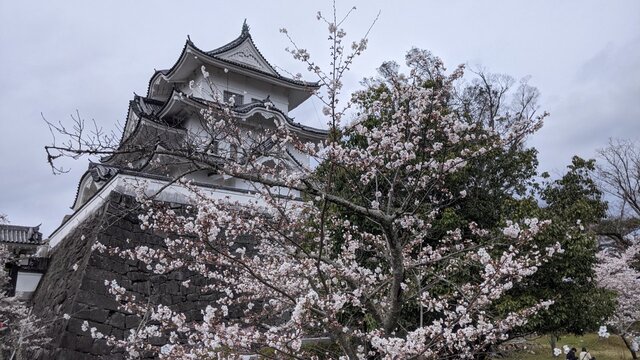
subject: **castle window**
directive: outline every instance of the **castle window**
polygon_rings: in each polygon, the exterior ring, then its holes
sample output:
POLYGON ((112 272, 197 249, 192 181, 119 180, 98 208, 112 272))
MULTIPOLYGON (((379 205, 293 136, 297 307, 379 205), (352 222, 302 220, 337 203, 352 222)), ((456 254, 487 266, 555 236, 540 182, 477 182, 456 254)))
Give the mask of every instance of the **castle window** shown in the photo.
POLYGON ((229 102, 232 96, 233 96, 235 100, 234 105, 237 106, 241 105, 244 103, 243 99, 243 95, 235 93, 228 91, 224 91, 223 94, 223 98, 225 103, 229 102))

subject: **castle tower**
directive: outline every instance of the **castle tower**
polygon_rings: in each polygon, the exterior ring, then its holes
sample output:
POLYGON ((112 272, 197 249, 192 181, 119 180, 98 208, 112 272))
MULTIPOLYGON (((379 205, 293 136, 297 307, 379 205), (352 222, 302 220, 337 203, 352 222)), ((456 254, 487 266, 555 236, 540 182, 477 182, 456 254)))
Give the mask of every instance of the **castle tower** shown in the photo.
MULTIPOLYGON (((213 295, 198 293, 199 286, 205 285, 202 279, 194 278, 189 289, 179 286, 191 274, 173 273, 161 276, 149 274, 142 263, 123 259, 93 250, 96 244, 122 248, 131 243, 152 246, 163 246, 162 237, 140 229, 134 191, 130 185, 144 181, 146 191, 153 193, 163 189, 157 196, 157 200, 179 207, 189 202, 183 188, 170 184, 178 177, 185 177, 214 197, 225 197, 241 202, 252 198, 251 183, 198 167, 192 163, 177 160, 159 150, 187 151, 186 146, 203 134, 202 112, 215 107, 219 99, 227 103, 231 114, 249 134, 273 128, 275 122, 283 124, 303 140, 319 141, 326 137, 326 132, 296 123, 288 114, 318 90, 320 85, 283 76, 264 58, 256 46, 245 22, 238 38, 212 51, 203 51, 188 38, 175 64, 170 69, 155 71, 150 80, 146 96, 135 95, 130 102, 122 137, 114 154, 90 165, 80 180, 72 207, 73 211, 50 236, 51 256, 49 268, 34 295, 34 310, 52 324, 49 334, 53 339, 51 346, 37 355, 42 359, 118 359, 124 357, 101 339, 92 339, 89 334, 81 329, 84 320, 104 334, 122 337, 141 320, 120 310, 118 304, 106 291, 104 281, 113 279, 138 296, 171 305, 195 318, 213 295), (70 319, 63 319, 63 314, 69 314, 70 319)), ((200 155, 212 162, 243 156, 243 150, 221 137, 209 142, 200 155)), ((309 159, 292 149, 289 153, 293 161, 308 165, 309 159)))

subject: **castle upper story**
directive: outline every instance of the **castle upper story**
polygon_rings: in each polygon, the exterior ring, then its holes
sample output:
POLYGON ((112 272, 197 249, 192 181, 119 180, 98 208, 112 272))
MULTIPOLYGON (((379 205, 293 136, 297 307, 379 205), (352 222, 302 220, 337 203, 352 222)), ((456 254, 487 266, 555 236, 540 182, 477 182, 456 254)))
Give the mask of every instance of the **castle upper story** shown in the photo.
MULTIPOLYGON (((319 90, 319 84, 283 76, 265 59, 256 46, 245 21, 239 36, 229 43, 210 51, 201 50, 188 38, 175 64, 168 69, 155 71, 149 82, 146 96, 137 95, 130 101, 122 136, 114 153, 91 165, 80 180, 72 207, 73 212, 51 236, 52 247, 81 221, 102 205, 101 200, 107 198, 110 191, 127 192, 127 184, 144 180, 149 190, 164 189, 158 200, 184 203, 185 193, 172 186, 165 189, 167 183, 183 176, 209 190, 213 196, 222 196, 240 201, 251 197, 252 183, 217 173, 211 169, 193 170, 171 156, 160 156, 153 152, 139 152, 135 149, 179 149, 203 134, 203 112, 225 103, 232 115, 249 135, 274 129, 276 124, 283 124, 302 141, 319 142, 326 138, 326 131, 309 127, 296 122, 289 116, 290 112, 319 90)), ((221 160, 236 158, 242 149, 223 137, 215 139, 215 150, 205 150, 221 160)), ((295 163, 309 166, 309 159, 292 147, 286 151, 295 163)))
POLYGON ((275 69, 262 55, 253 41, 248 26, 245 21, 240 36, 227 44, 210 51, 204 51, 199 48, 188 38, 178 59, 171 68, 156 71, 149 81, 147 97, 154 100, 167 101, 175 92, 204 99, 211 100, 211 90, 223 92, 225 98, 234 95, 236 105, 243 105, 269 97, 274 106, 286 115, 312 95, 320 86, 316 83, 294 79, 280 75, 275 69))

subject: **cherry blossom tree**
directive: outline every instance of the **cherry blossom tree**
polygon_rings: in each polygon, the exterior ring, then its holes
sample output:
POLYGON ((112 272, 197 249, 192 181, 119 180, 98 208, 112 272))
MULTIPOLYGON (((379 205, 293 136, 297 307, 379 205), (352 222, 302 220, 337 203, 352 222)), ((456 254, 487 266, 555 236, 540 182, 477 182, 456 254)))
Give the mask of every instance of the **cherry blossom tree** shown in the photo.
POLYGON ((411 51, 406 58, 407 73, 389 72, 386 83, 366 107, 360 101, 368 90, 356 93, 342 106, 342 77, 367 45, 366 37, 346 47, 345 17, 340 19, 334 10, 332 16, 317 15, 328 26, 331 55, 330 70, 324 71, 314 62, 308 52, 292 41, 291 54, 317 76, 326 92, 320 95, 329 128, 328 138, 320 143, 303 141, 285 124, 277 122, 259 132, 247 132, 233 115, 232 103, 214 102, 202 115, 202 129, 180 148, 127 148, 74 137, 69 145, 48 147, 51 160, 64 155, 129 153, 145 151, 183 160, 198 169, 208 169, 252 183, 255 199, 244 203, 211 198, 207 192, 185 180, 176 179, 191 193, 191 203, 178 211, 147 197, 144 187, 139 188, 143 228, 166 235, 165 248, 150 248, 132 243, 130 248, 109 248, 97 243, 94 250, 144 262, 156 275, 189 270, 206 279, 205 289, 220 294, 202 310, 202 319, 192 319, 169 305, 138 298, 114 280, 106 279, 105 284, 126 311, 138 315, 143 322, 124 339, 109 336, 85 323, 84 327, 92 336, 126 348, 133 359, 149 351, 163 358, 234 358, 257 353, 269 358, 405 359, 472 358, 508 336, 510 330, 526 323, 529 317, 552 303, 544 300, 499 316, 491 311, 493 305, 518 282, 531 275, 552 256, 563 251, 557 242, 540 248, 534 238, 548 227, 550 222, 522 216, 486 228, 470 220, 440 234, 432 230, 446 208, 467 196, 466 191, 450 188, 446 180, 463 171, 471 161, 491 151, 519 144, 540 126, 545 114, 532 116, 504 113, 506 126, 498 131, 482 121, 472 121, 451 109, 456 85, 463 76, 463 66, 447 72, 441 60, 423 51, 411 51), (239 153, 232 157, 210 151, 216 140, 228 142, 239 153), (308 167, 291 154, 295 152, 314 159, 318 167, 308 167), (165 339, 163 346, 155 345, 157 337, 165 339))
POLYGON ((598 255, 600 262, 595 268, 598 281, 602 287, 616 292, 617 296, 617 305, 615 313, 609 320, 609 324, 621 338, 631 353, 633 359, 637 359, 638 345, 640 338, 640 333, 638 330, 640 323, 640 281, 640 272, 634 265, 640 255, 640 244, 636 243, 619 254, 612 254, 606 251, 600 252, 598 255))
MULTIPOLYGON (((436 239, 466 222, 474 222, 484 227, 495 227, 505 220, 525 214, 543 219, 551 219, 553 224, 535 240, 538 246, 548 246, 560 241, 566 252, 540 267, 539 272, 513 287, 498 303, 495 311, 512 311, 529 306, 539 299, 554 299, 554 305, 511 334, 516 337, 532 333, 551 334, 554 341, 560 334, 571 333, 579 334, 596 329, 614 308, 611 293, 597 288, 592 269, 595 262, 596 242, 590 227, 604 216, 606 207, 590 175, 594 169, 593 160, 587 161, 575 157, 564 176, 554 181, 538 183, 535 179, 537 162, 536 149, 523 147, 523 139, 512 141, 508 146, 495 148, 470 160, 463 170, 445 178, 446 186, 453 193, 464 191, 465 197, 453 202, 441 210, 443 214, 433 222, 430 236, 436 239), (585 316, 575 317, 575 313, 587 310, 585 316), (545 202, 544 206, 539 205, 540 198, 545 202)), ((490 129, 500 134, 507 133, 515 120, 532 128, 539 124, 535 119, 537 90, 527 85, 523 80, 517 89, 509 89, 510 82, 498 81, 509 77, 482 73, 471 75, 480 79, 462 82, 446 105, 449 110, 470 123, 480 123, 482 129, 490 129), (487 113, 482 109, 491 109, 493 122, 489 121, 487 113), (488 97, 481 94, 497 94, 488 97)), ((367 108, 384 101, 381 96, 397 79, 400 66, 393 62, 386 62, 379 70, 379 78, 366 79, 367 89, 358 93, 355 102, 357 106, 367 108)), ((439 60, 426 50, 412 49, 406 57, 413 58, 419 53, 420 60, 413 63, 412 71, 423 72, 423 83, 432 88, 439 86, 441 73, 437 66, 439 60)), ((367 119, 369 123, 384 121, 390 115, 388 111, 367 119)), ((353 137, 350 141, 355 145, 365 146, 361 138, 353 137)), ((333 181, 339 183, 350 180, 337 178, 333 181)), ((390 105, 381 108, 394 108, 390 105)))

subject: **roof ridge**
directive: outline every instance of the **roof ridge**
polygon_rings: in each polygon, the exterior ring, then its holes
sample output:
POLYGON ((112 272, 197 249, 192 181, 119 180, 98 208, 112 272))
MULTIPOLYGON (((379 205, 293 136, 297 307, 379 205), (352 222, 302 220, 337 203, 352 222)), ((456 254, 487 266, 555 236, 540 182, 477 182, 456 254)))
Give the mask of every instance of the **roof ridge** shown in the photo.
POLYGON ((307 88, 316 89, 320 87, 319 81, 312 82, 285 76, 279 73, 276 69, 264 56, 253 40, 245 20, 241 33, 237 38, 222 46, 210 51, 206 51, 201 49, 188 37, 185 43, 180 56, 176 61, 169 69, 159 70, 155 70, 149 81, 147 88, 147 97, 149 96, 154 80, 158 79, 158 75, 169 76, 172 72, 179 65, 180 61, 187 51, 188 47, 205 57, 209 57, 212 60, 224 63, 261 74, 279 81, 307 88), (244 63, 228 59, 223 58, 218 55, 233 49, 241 45, 247 39, 260 57, 266 64, 270 71, 266 71, 244 63))
MULTIPOLYGON (((235 39, 228 43, 212 50, 208 51, 202 51, 209 55, 216 55, 225 52, 238 46, 247 38, 251 39, 251 35, 249 31, 249 27, 247 24, 245 18, 240 35, 235 39)), ((195 45, 192 41, 191 44, 195 45)))
POLYGON ((241 35, 246 34, 248 35, 249 33, 250 28, 248 24, 247 23, 247 19, 245 18, 242 26, 241 35))
POLYGON ((0 228, 7 228, 15 230, 20 230, 25 229, 23 230, 35 229, 39 229, 40 225, 32 226, 22 225, 4 224, 0 224, 0 228))
MULTIPOLYGON (((251 44, 258 54, 267 65, 270 69, 274 73, 276 77, 281 78, 286 78, 281 75, 275 68, 266 58, 261 52, 254 42, 250 33, 250 28, 245 18, 243 23, 241 32, 240 36, 229 43, 213 50, 205 52, 207 55, 214 56, 219 59, 221 59, 217 55, 226 52, 239 46, 248 38, 251 44)), ((222 59, 234 63, 238 64, 237 62, 226 59, 222 59)), ((260 70, 264 72, 266 71, 260 70)))

